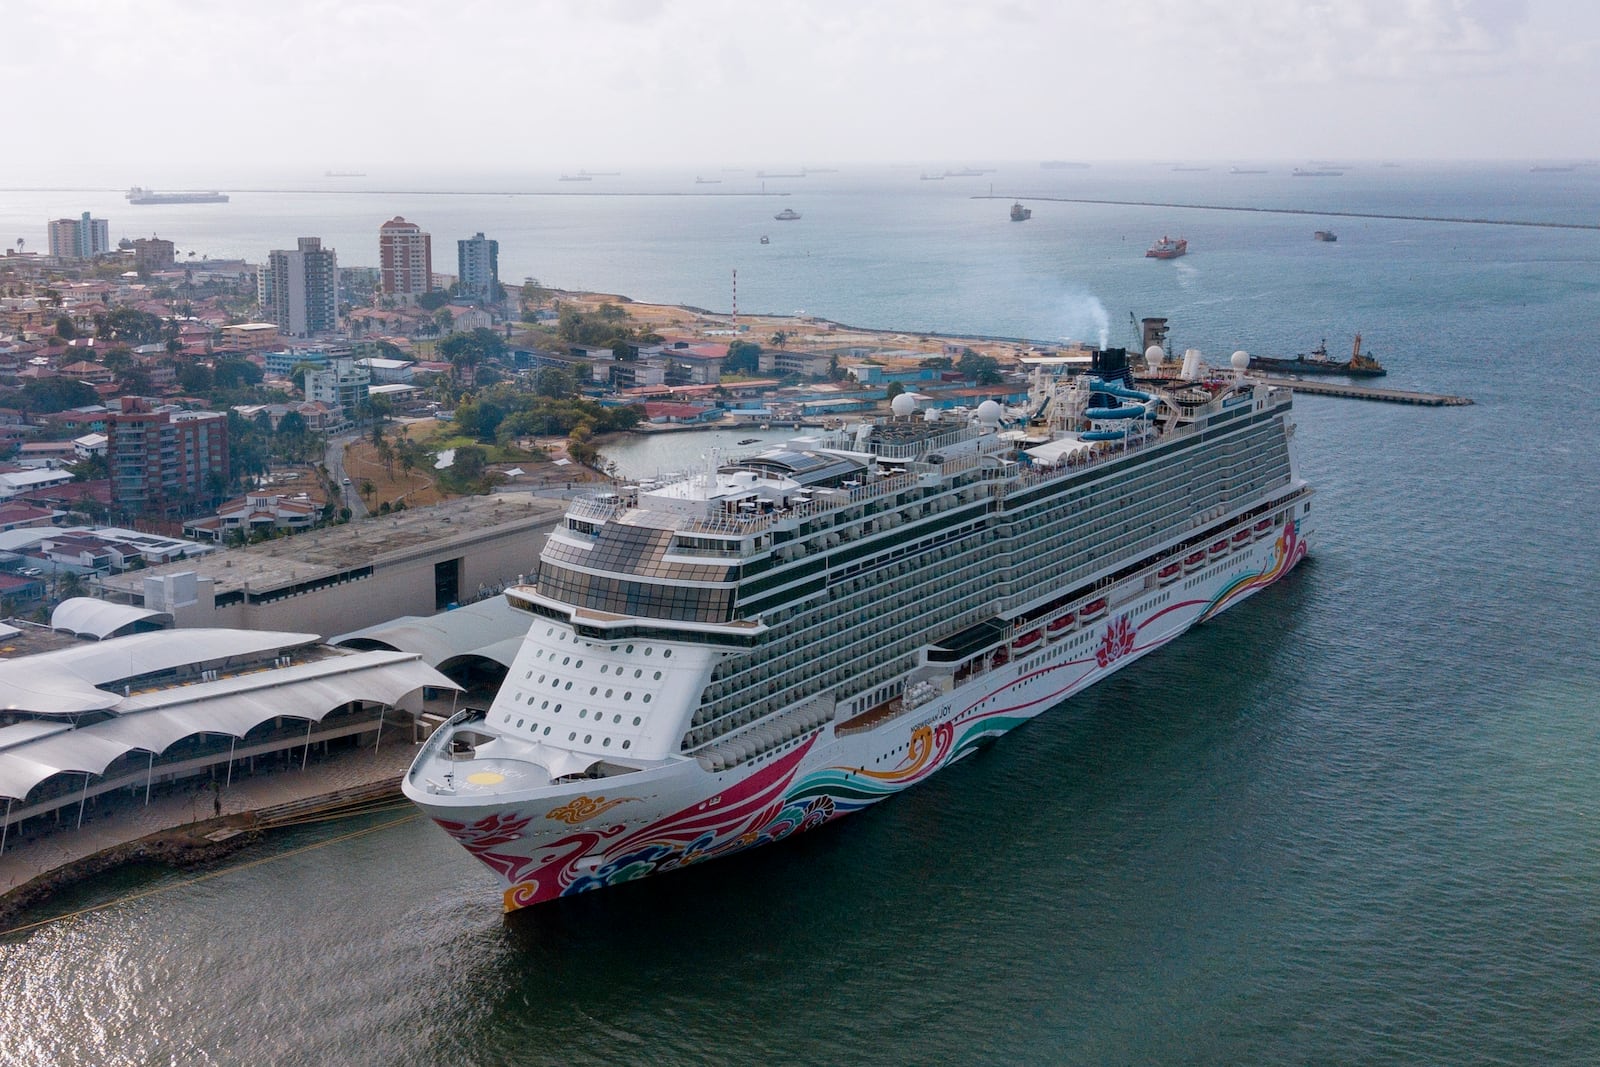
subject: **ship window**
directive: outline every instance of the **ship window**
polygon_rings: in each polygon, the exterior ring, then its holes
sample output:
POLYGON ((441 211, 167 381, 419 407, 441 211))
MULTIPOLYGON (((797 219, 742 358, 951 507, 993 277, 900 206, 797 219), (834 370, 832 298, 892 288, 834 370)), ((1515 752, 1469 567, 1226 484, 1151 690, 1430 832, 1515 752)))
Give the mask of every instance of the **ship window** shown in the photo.
POLYGON ((642 720, 640 717, 636 716, 633 719, 633 725, 637 726, 641 724, 642 720))
POLYGON ((572 741, 576 739, 576 733, 577 732, 573 731, 569 733, 569 741, 572 741))
POLYGON ((621 747, 624 749, 631 747, 631 742, 628 740, 624 740, 621 747))
POLYGON ((642 677, 642 669, 636 669, 634 673, 635 678, 639 678, 642 677))
POLYGON ((610 698, 613 696, 614 690, 608 688, 605 692, 605 697, 610 698))
POLYGON ((626 691, 624 695, 624 701, 631 701, 633 695, 632 691, 626 691))
POLYGON ((660 680, 663 674, 659 671, 655 671, 654 674, 654 680, 660 680))
POLYGON ((546 679, 547 675, 542 674, 538 680, 539 683, 543 683, 546 679))
POLYGON ((625 650, 627 654, 633 654, 635 646, 631 644, 627 645, 625 650))
POLYGON ((584 738, 584 743, 587 744, 592 741, 592 734, 586 734, 584 738))
POLYGON ((517 721, 517 726, 520 730, 524 725, 525 719, 519 718, 517 721))
POLYGON ((596 695, 598 688, 597 686, 592 686, 590 692, 590 696, 596 695))
POLYGON ((553 709, 554 713, 558 714, 562 711, 563 705, 558 702, 553 709))
POLYGON ((646 693, 642 698, 643 703, 648 704, 651 700, 651 694, 646 693))
POLYGON ((545 726, 543 729, 543 735, 549 735, 551 730, 551 726, 545 726))
POLYGON ((613 717, 613 722, 620 725, 621 719, 620 714, 615 714, 613 717))
POLYGON ((671 654, 671 649, 664 649, 663 654, 663 658, 670 658, 671 654))
POLYGON ((602 747, 609 747, 611 743, 611 738, 608 736, 602 739, 602 747))
POLYGON ((580 718, 585 718, 587 715, 587 709, 581 709, 580 712, 580 718))
POLYGON ((570 664, 571 656, 564 656, 562 661, 562 665, 566 665, 570 664))
POLYGON ((573 682, 567 681, 564 686, 564 691, 571 691, 573 682))
POLYGON ((547 699, 541 702, 541 710, 547 709, 550 703, 547 699))

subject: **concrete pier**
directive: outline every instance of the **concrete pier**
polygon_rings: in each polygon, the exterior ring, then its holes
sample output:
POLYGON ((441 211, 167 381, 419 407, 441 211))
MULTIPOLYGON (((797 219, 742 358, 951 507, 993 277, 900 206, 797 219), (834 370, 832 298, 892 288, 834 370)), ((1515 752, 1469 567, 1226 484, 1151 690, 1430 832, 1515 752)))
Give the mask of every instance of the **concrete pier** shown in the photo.
POLYGON ((1313 381, 1295 378, 1265 378, 1267 384, 1288 389, 1300 393, 1425 406, 1461 406, 1474 404, 1470 398, 1443 394, 1427 393, 1322 381, 1313 381))

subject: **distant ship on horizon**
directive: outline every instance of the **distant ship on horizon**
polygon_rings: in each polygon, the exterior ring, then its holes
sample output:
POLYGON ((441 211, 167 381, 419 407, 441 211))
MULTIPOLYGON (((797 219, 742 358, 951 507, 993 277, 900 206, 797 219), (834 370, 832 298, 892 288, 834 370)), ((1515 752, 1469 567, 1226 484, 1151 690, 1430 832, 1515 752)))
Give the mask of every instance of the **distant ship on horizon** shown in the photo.
POLYGON ((365 172, 333 170, 331 169, 324 172, 324 177, 349 177, 354 178, 367 176, 365 172))
POLYGON ((143 187, 134 186, 124 195, 129 203, 137 205, 201 203, 225 203, 230 200, 227 195, 216 191, 194 192, 159 193, 143 187))

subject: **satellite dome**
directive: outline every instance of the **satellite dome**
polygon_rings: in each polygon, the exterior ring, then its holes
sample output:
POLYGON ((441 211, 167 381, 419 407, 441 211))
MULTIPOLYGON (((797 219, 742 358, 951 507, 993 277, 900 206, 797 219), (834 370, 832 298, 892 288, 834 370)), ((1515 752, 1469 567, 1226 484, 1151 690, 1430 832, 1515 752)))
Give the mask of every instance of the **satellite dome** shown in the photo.
POLYGON ((1249 367, 1250 357, 1246 351, 1239 350, 1234 352, 1230 358, 1230 362, 1233 369, 1238 372, 1243 372, 1249 367))
POLYGON ((1003 412, 1001 406, 993 400, 985 400, 977 409, 977 419, 980 424, 986 426, 995 426, 1000 422, 1003 412))
POLYGON ((1161 345, 1151 345, 1145 350, 1144 355, 1147 362, 1157 364, 1165 360, 1165 352, 1161 345))
POLYGON ((906 393, 901 393, 893 398, 891 402, 891 410, 895 416, 903 417, 911 415, 917 409, 917 403, 914 397, 906 393))

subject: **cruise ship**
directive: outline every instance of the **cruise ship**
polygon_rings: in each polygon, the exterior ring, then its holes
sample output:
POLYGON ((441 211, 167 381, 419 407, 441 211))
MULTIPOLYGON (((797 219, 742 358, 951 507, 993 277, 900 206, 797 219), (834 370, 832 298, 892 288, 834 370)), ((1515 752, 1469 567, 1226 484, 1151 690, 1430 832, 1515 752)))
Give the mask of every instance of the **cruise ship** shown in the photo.
POLYGON ((686 867, 810 830, 904 790, 1282 578, 1304 557, 1311 539, 1311 490, 1295 469, 1291 392, 1247 377, 1248 354, 1234 353, 1231 371, 1209 371, 1189 352, 1180 371, 1161 379, 1162 349, 1152 345, 1144 377, 1133 377, 1123 351, 1107 349, 1081 374, 1060 356, 1035 359, 1028 405, 1011 411, 990 400, 968 415, 919 411, 908 395, 895 397, 891 415, 842 431, 805 436, 743 457, 708 455, 701 471, 576 499, 544 546, 536 579, 504 594, 530 625, 492 706, 460 711, 430 735, 403 781, 404 793, 499 878, 507 911, 686 867))

